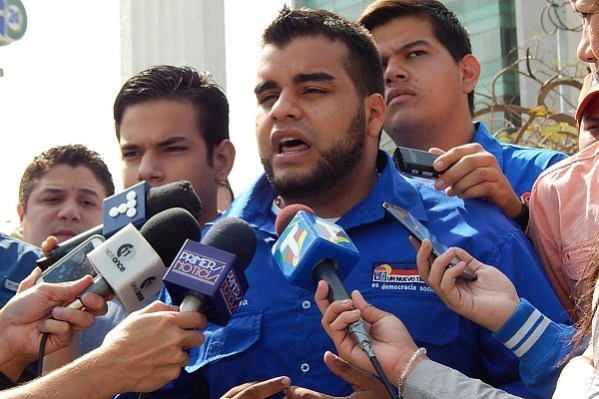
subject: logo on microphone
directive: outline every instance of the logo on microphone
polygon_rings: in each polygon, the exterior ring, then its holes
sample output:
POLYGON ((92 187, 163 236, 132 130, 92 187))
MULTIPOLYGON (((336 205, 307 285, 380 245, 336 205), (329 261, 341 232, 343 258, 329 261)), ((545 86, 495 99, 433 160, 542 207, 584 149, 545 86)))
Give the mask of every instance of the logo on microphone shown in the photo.
POLYGON ((287 227, 290 229, 283 239, 280 243, 280 256, 282 261, 293 266, 297 266, 301 257, 302 247, 308 234, 308 232, 298 223, 293 224, 295 225, 287 227))
POLYGON ((140 289, 144 289, 147 288, 152 285, 152 284, 156 278, 157 277, 152 276, 143 281, 140 287, 140 289))
POLYGON ((132 254, 134 247, 132 244, 127 243, 122 245, 117 249, 117 253, 116 255, 108 248, 106 248, 105 252, 114 264, 115 264, 119 271, 123 272, 127 271, 125 265, 121 262, 120 258, 124 258, 132 254))
POLYGON ((117 255, 120 259, 120 257, 125 257, 131 254, 134 247, 132 244, 127 243, 120 246, 117 251, 117 255))
POLYGON ((145 298, 143 294, 135 282, 132 282, 130 285, 132 288, 137 298, 141 303, 145 298))
POLYGON ((143 281, 139 287, 136 282, 129 283, 133 291, 139 302, 143 302, 145 299, 145 297, 142 291, 143 290, 149 287, 153 284, 156 279, 156 277, 154 276, 150 276, 143 281))
POLYGON ((128 224, 131 223, 137 226, 143 223, 146 217, 145 199, 146 191, 149 187, 146 182, 140 182, 127 190, 113 195, 105 199, 103 203, 103 235, 108 236, 115 233, 128 224))
POLYGON ((172 270, 180 274, 184 274, 198 280, 202 281, 211 285, 215 285, 219 281, 220 277, 226 266, 226 263, 189 250, 183 250, 173 264, 172 270))
POLYGON ((244 295, 243 289, 234 270, 230 270, 227 274, 223 283, 220 289, 220 291, 225 301, 228 310, 231 315, 239 305, 244 295))
POLYGON ((128 218, 132 218, 136 216, 137 212, 137 203, 138 205, 137 197, 137 193, 134 191, 130 191, 126 193, 125 202, 119 204, 110 208, 109 213, 109 217, 115 218, 124 213, 128 218))
POLYGON ((344 245, 351 243, 351 241, 343 229, 339 226, 319 218, 315 218, 314 228, 318 235, 323 238, 335 244, 344 245))

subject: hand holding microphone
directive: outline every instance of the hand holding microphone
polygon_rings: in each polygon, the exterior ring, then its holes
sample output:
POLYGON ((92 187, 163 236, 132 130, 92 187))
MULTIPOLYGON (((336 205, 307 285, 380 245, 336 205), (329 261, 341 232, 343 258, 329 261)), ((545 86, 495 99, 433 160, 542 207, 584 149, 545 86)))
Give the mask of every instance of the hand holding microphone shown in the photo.
MULTIPOLYGON (((351 299, 341 280, 348 274, 359 258, 359 252, 345 231, 338 225, 317 217, 309 207, 299 204, 294 204, 283 209, 276 219, 275 226, 279 238, 273 247, 272 252, 284 275, 291 284, 313 291, 317 282, 323 279, 329 285, 328 298, 330 302, 351 299)), ((386 377, 373 350, 371 342, 363 320, 358 317, 346 326, 349 333, 356 341, 367 356, 384 384, 387 391, 392 398, 398 398, 397 393, 386 377)))
MULTIPOLYGON (((410 358, 418 348, 402 322, 394 315, 383 311, 366 302, 358 291, 353 291, 351 301, 338 301, 330 303, 328 299, 328 289, 326 283, 320 282, 315 294, 315 300, 323 316, 322 321, 323 328, 332 340, 340 357, 356 366, 373 374, 377 374, 369 358, 358 346, 355 340, 351 339, 348 333, 347 327, 360 318, 369 323, 369 333, 373 348, 385 374, 393 380, 397 381, 406 368, 410 358)), ((424 360, 427 356, 418 356, 412 363, 409 371, 413 370, 417 363, 424 360)))
MULTIPOLYGON (((359 252, 345 232, 340 226, 315 216, 309 207, 300 204, 296 204, 284 208, 276 219, 275 226, 279 238, 273 247, 273 254, 283 273, 290 283, 310 291, 315 291, 317 281, 324 280, 329 284, 329 298, 331 302, 350 298, 341 280, 348 274, 359 258, 359 252)), ((374 358, 363 322, 358 320, 349 327, 350 332, 355 338, 364 351, 374 358)))
POLYGON ((174 303, 180 305, 180 311, 200 311, 205 314, 209 321, 224 326, 228 321, 239 304, 248 288, 248 284, 244 272, 251 261, 256 250, 257 242, 255 232, 249 224, 241 219, 233 217, 227 217, 216 222, 200 243, 188 240, 183 246, 164 277, 164 283, 174 303))
POLYGON ((107 370, 101 374, 107 377, 106 382, 112 396, 120 392, 146 392, 155 390, 178 377, 182 367, 186 366, 189 360, 187 349, 200 345, 204 342, 204 336, 201 331, 206 325, 206 317, 199 312, 178 312, 160 301, 156 301, 142 309, 134 312, 108 333, 101 347, 87 354, 95 357, 95 363, 98 370, 107 370))
MULTIPOLYGON (((93 284, 84 292, 93 292, 103 296, 113 293, 117 295, 126 309, 131 311, 153 299, 156 293, 163 287, 162 278, 166 269, 165 265, 169 265, 176 255, 180 248, 187 239, 195 239, 200 236, 200 228, 195 218, 187 211, 181 208, 173 208, 162 211, 151 218, 138 232, 133 225, 128 225, 102 244, 90 252, 87 257, 98 272, 93 284)), ((69 305, 70 308, 80 308, 84 305, 78 300, 69 305)))

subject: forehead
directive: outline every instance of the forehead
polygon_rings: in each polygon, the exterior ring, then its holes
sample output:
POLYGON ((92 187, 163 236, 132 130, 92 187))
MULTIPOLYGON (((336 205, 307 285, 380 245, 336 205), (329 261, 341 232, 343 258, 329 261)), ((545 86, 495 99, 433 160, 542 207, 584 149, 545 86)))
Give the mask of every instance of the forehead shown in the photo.
POLYGON ((60 164, 52 167, 42 176, 36 181, 33 187, 33 191, 41 191, 47 189, 65 189, 71 187, 79 189, 85 188, 93 190, 99 194, 106 195, 104 188, 91 169, 83 165, 75 166, 75 167, 65 164, 60 164))
POLYGON ((189 101, 177 100, 155 100, 131 105, 126 108, 123 114, 123 119, 121 123, 121 129, 131 123, 137 123, 145 121, 149 121, 149 123, 154 123, 157 121, 174 122, 182 119, 186 120, 195 118, 195 107, 189 101))
POLYGON ((142 140, 161 140, 174 135, 179 136, 201 137, 197 123, 196 110, 194 106, 189 101, 167 100, 159 100, 135 104, 126 108, 120 126, 120 143, 135 142, 142 140))
POLYGON ((271 44, 265 45, 262 50, 258 68, 258 81, 263 81, 273 79, 277 80, 286 77, 292 78, 300 74, 311 73, 316 71, 329 73, 336 78, 349 78, 345 69, 348 54, 347 47, 340 41, 319 35, 317 36, 305 36, 294 39, 285 46, 281 48, 271 44))
POLYGON ((379 46, 382 44, 401 45, 411 41, 425 38, 429 42, 440 44, 434 35, 434 31, 433 26, 429 18, 425 16, 407 16, 405 17, 399 17, 392 19, 386 23, 375 28, 371 32, 376 45, 379 46))

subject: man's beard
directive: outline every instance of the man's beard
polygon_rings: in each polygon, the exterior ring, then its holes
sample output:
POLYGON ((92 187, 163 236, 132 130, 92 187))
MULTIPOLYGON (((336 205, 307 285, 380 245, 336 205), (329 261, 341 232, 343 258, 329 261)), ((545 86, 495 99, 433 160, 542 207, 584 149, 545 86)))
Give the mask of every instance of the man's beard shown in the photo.
POLYGON ((333 186, 337 185, 342 179, 353 171, 358 165, 358 161, 362 158, 366 136, 366 125, 363 105, 361 105, 346 131, 346 137, 331 148, 323 152, 322 156, 312 171, 284 178, 277 178, 270 161, 266 159, 261 159, 267 177, 271 185, 277 193, 283 197, 296 198, 309 197, 317 195, 333 186))

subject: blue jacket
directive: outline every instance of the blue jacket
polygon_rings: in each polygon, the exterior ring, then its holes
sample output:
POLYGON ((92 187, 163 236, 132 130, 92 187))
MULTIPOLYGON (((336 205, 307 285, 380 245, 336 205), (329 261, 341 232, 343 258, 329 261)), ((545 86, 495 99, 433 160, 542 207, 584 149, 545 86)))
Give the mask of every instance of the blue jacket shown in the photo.
MULTIPOLYGON (((448 246, 460 246, 483 262, 497 266, 514 282, 520 296, 525 297, 546 315, 557 321, 567 321, 567 316, 541 271, 541 266, 528 240, 514 223, 506 218, 495 206, 482 201, 451 198, 435 190, 430 183, 405 177, 398 173, 388 155, 380 153, 379 179, 369 196, 337 221, 348 233, 360 252, 361 259, 344 281, 348 290, 359 289, 370 303, 396 315, 403 321, 418 345, 426 347, 432 359, 499 387, 510 385, 512 391, 525 396, 519 375, 517 357, 492 336, 490 332, 450 311, 419 278, 415 262, 415 252, 408 240, 408 233, 386 214, 380 204, 386 200, 406 208, 448 246)), ((323 351, 335 349, 320 325, 321 315, 313 300, 313 292, 292 286, 284 278, 270 252, 276 238, 271 207, 275 194, 264 175, 234 202, 225 216, 238 216, 248 221, 255 228, 258 238, 258 250, 246 273, 250 287, 243 302, 225 328, 208 325, 205 344, 191 350, 189 364, 179 378, 151 397, 203 398, 219 398, 230 388, 246 382, 264 380, 280 375, 288 375, 294 384, 331 395, 348 395, 352 388, 329 371, 322 361, 323 351)))
POLYGON ((555 389, 558 377, 563 367, 556 367, 563 358, 571 352, 571 341, 576 329, 572 326, 560 324, 553 322, 536 309, 525 299, 521 299, 521 303, 510 319, 493 335, 520 358, 520 374, 527 388, 537 396, 543 398, 551 398, 555 389))
POLYGON ((0 289, 0 308, 4 306, 15 294, 19 284, 23 279, 29 275, 36 265, 35 261, 41 256, 41 249, 7 235, 0 233, 0 276, 2 279, 2 285, 0 289))
POLYGON ((480 121, 475 123, 476 132, 473 138, 473 142, 478 143, 488 152, 492 154, 497 159, 499 167, 510 183, 517 195, 527 197, 530 193, 531 189, 539 174, 552 165, 566 158, 566 154, 557 151, 527 147, 501 142, 494 137, 480 121))

